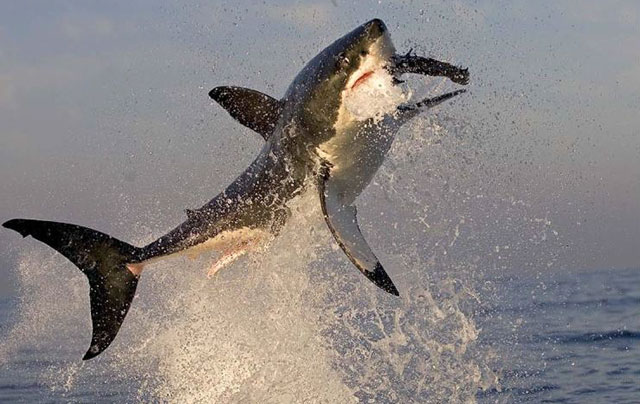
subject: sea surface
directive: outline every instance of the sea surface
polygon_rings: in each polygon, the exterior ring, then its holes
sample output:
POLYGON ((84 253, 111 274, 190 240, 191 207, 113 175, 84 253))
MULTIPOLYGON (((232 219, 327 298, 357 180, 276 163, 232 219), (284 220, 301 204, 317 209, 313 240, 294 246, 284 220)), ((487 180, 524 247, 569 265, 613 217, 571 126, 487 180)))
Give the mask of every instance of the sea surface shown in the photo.
POLYGON ((560 273, 550 272, 542 276, 511 277, 497 280, 503 294, 485 314, 483 339, 486 344, 494 346, 502 354, 500 376, 502 388, 479 393, 477 399, 481 402, 613 403, 640 403, 640 269, 560 273))
MULTIPOLYGON (((486 277, 477 290, 491 290, 491 296, 478 296, 477 305, 470 308, 477 333, 472 349, 483 352, 496 382, 486 386, 478 379, 477 393, 470 397, 451 398, 453 402, 474 400, 481 403, 543 402, 554 403, 640 403, 640 270, 620 270, 548 272, 534 275, 525 273, 502 277, 486 277)), ((149 359, 157 365, 132 366, 125 355, 112 362, 106 357, 122 347, 113 346, 102 362, 84 363, 80 360, 87 334, 86 323, 73 327, 74 322, 48 323, 57 310, 55 304, 37 308, 26 306, 23 298, 0 300, 0 334, 5 344, 0 371, 0 402, 112 402, 183 401, 184 395, 165 390, 158 396, 158 384, 183 389, 185 384, 174 384, 163 375, 166 371, 157 357, 149 359), (49 324, 50 333, 37 327, 37 322, 49 324), (39 341, 43 332, 53 343, 39 341), (31 335, 20 323, 30 322, 31 335), (21 338, 18 342, 14 337, 17 329, 21 338)), ((385 394, 383 381, 378 381, 379 386, 359 391, 352 386, 347 393, 357 402, 437 402, 443 400, 434 389, 431 397, 428 391, 405 392, 403 396, 385 394)), ((422 351, 413 345, 414 352, 396 359, 413 358, 402 370, 404 376, 394 380, 395 388, 405 380, 410 384, 412 367, 419 368, 422 351)), ((295 393, 297 386, 291 386, 289 395, 272 389, 265 392, 264 397, 272 396, 270 402, 299 402, 295 393)), ((217 394, 214 390, 193 392, 186 401, 203 402, 217 394)), ((359 345, 343 344, 332 348, 349 359, 359 345)), ((304 367, 304 362, 274 364, 270 373, 287 372, 286 365, 304 367)), ((140 341, 129 361, 141 362, 140 351, 145 351, 146 342, 140 341)), ((360 352, 375 373, 384 362, 371 361, 367 352, 360 352)), ((436 377, 430 381, 451 387, 457 384, 454 375, 450 380, 436 377)), ((241 391, 220 401, 242 401, 256 396, 243 396, 241 391)), ((358 339, 380 340, 375 334, 359 334, 358 339)), ((235 360, 240 364, 252 361, 240 354, 235 360)), ((325 389, 330 390, 338 381, 326 380, 325 389)), ((275 374, 273 383, 286 384, 286 377, 279 380, 275 374)), ((354 378, 347 372, 339 372, 337 377, 354 378)), ((190 347, 188 332, 183 340, 184 346, 190 347)), ((193 336, 193 344, 198 346, 202 341, 193 336)), ((349 336, 336 331, 336 339, 349 336)), ((320 368, 316 377, 327 378, 320 368)), ((354 321, 367 322, 366 316, 354 321)), ((59 296, 62 307, 66 297, 59 296)), ((85 315, 81 308, 76 308, 80 315, 85 315)), ((429 371, 438 374, 438 367, 429 371)), ((189 385, 192 390, 202 386, 189 385)), ((318 401, 330 401, 318 396, 318 401)), ((305 343, 313 343, 313 336, 305 343)), ((264 341, 271 345, 277 341, 264 341)))

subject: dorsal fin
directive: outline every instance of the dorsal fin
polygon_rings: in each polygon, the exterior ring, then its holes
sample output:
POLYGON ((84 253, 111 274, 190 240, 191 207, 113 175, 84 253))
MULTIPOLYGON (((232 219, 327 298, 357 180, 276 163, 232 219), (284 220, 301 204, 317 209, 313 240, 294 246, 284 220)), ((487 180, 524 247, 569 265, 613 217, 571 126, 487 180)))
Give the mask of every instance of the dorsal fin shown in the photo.
POLYGON ((213 89, 209 92, 209 96, 221 105, 232 117, 245 126, 257 132, 267 141, 276 125, 282 110, 282 102, 258 91, 240 87, 228 86, 221 86, 213 89))

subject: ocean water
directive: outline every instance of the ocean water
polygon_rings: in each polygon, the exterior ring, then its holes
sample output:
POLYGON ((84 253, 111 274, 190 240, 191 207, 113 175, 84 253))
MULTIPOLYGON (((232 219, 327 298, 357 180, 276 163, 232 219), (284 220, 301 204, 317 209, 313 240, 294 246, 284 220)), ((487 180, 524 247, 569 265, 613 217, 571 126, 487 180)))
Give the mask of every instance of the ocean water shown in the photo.
MULTIPOLYGON (((0 352, 0 402, 378 402, 468 402, 631 403, 640 401, 640 275, 639 269, 590 271, 526 273, 505 277, 488 276, 475 285, 463 285, 460 279, 431 280, 426 289, 418 285, 404 291, 401 303, 360 281, 356 273, 338 277, 351 283, 345 287, 332 287, 337 279, 314 267, 323 254, 331 256, 333 251, 320 249, 324 237, 319 237, 315 256, 298 256, 300 264, 283 273, 227 271, 225 277, 209 282, 201 271, 186 279, 165 274, 168 268, 184 270, 187 261, 155 271, 152 281, 144 283, 119 337, 106 353, 89 363, 80 360, 90 336, 84 282, 65 261, 43 249, 34 251, 35 257, 22 262, 19 269, 22 279, 21 298, 0 301, 0 333, 3 343, 0 352), (47 275, 53 269, 70 276, 71 282, 47 275), (312 284, 321 285, 322 293, 308 293, 312 284)), ((278 254, 262 266, 274 265, 285 257, 278 254)), ((257 265, 249 259, 244 266, 257 265)))
POLYGON ((477 337, 475 325, 461 307, 465 294, 446 282, 434 289, 427 277, 414 279, 413 285, 405 285, 403 300, 379 291, 343 260, 323 222, 314 193, 306 193, 294 206, 294 217, 266 253, 239 260, 208 281, 204 274, 205 262, 180 259, 163 263, 147 271, 126 322, 108 354, 87 362, 80 361, 90 331, 86 280, 60 256, 39 245, 27 247, 16 268, 20 281, 20 300, 3 302, 0 398, 10 400, 95 401, 228 402, 329 402, 436 400, 452 396, 461 401, 472 399, 487 370, 481 355, 470 349, 477 337), (459 380, 457 386, 450 383, 452 378, 459 380), (436 302, 432 293, 440 294, 436 302))
POLYGON ((501 357, 498 371, 501 388, 488 390, 477 395, 480 402, 616 403, 640 403, 640 286, 640 269, 619 270, 552 272, 536 276, 521 275, 517 277, 501 278, 489 281, 499 285, 500 296, 486 307, 477 322, 483 324, 482 343, 492 347, 501 357))
MULTIPOLYGON (((77 402, 356 403, 461 403, 564 402, 569 403, 640 402, 640 270, 562 271, 553 264, 570 243, 560 237, 551 219, 505 190, 501 159, 494 159, 493 146, 468 123, 444 116, 416 119, 395 141, 387 161, 358 203, 363 231, 401 292, 401 299, 384 293, 365 279, 345 258, 324 223, 315 192, 306 192, 292 205, 293 217, 266 251, 245 256, 208 279, 206 273, 212 257, 180 258, 155 264, 144 272, 130 311, 116 340, 103 355, 84 363, 81 359, 90 341, 88 287, 83 275, 62 257, 37 241, 16 238, 14 272, 18 279, 18 297, 0 302, 0 402, 77 402)), ((141 246, 152 240, 154 231, 139 223, 125 239, 141 246)))

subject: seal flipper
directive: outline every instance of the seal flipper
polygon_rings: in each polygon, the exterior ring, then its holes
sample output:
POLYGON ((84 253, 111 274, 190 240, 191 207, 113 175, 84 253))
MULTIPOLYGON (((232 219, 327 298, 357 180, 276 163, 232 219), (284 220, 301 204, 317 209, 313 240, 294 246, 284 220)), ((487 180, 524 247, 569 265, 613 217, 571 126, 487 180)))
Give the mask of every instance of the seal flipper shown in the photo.
POLYGON ((435 59, 412 55, 411 50, 404 56, 396 55, 392 56, 392 63, 387 69, 395 76, 407 73, 412 73, 433 76, 441 76, 446 77, 455 83, 465 85, 469 83, 469 74, 468 69, 458 67, 445 62, 442 62, 435 59))
POLYGON ((450 92, 431 98, 426 98, 413 104, 405 104, 398 106, 395 118, 402 124, 406 123, 410 119, 427 109, 434 107, 458 95, 465 93, 466 89, 461 89, 450 92))
POLYGON ((326 174, 320 181, 319 190, 322 209, 326 222, 334 238, 350 260, 364 275, 376 285, 392 295, 399 296, 399 292, 366 242, 358 226, 355 207, 351 205, 344 205, 340 199, 339 194, 333 185, 330 177, 326 174))
POLYGON ((221 105, 235 119, 243 125, 257 132, 266 140, 270 137, 280 117, 282 110, 282 102, 258 91, 241 87, 227 86, 221 86, 213 89, 209 92, 209 96, 221 105))
POLYGON ((115 338, 127 313, 136 290, 138 279, 125 265, 135 261, 141 250, 98 231, 71 224, 27 219, 14 219, 6 222, 2 226, 16 231, 24 237, 30 236, 48 245, 60 253, 77 266, 88 277, 92 323, 93 327, 91 345, 82 359, 86 360, 95 357, 107 348, 115 338))

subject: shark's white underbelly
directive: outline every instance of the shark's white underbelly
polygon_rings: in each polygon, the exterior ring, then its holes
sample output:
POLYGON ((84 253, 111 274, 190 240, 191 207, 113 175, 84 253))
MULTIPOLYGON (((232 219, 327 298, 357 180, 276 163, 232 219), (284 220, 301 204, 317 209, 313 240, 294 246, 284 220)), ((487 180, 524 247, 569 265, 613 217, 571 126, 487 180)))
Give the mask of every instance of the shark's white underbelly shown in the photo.
POLYGON ((191 247, 169 255, 155 257, 143 262, 134 264, 127 264, 129 270, 135 274, 139 274, 145 266, 164 259, 181 256, 185 256, 191 259, 195 259, 205 253, 218 252, 218 260, 214 265, 217 271, 222 266, 230 263, 242 255, 248 252, 258 250, 266 246, 274 238, 273 234, 262 229, 254 229, 247 227, 242 227, 240 229, 222 232, 202 242, 191 247))
POLYGON ((224 253, 243 248, 251 243, 252 246, 268 242, 274 235, 261 229, 253 229, 246 227, 235 230, 222 232, 214 237, 208 239, 204 242, 196 245, 179 253, 194 259, 205 253, 214 252, 224 253))
POLYGON ((341 94, 341 102, 334 127, 335 135, 330 139, 319 146, 317 152, 321 159, 329 163, 332 181, 346 204, 350 204, 362 191, 371 180, 383 162, 399 127, 395 118, 398 106, 406 101, 411 95, 393 84, 393 78, 385 68, 386 58, 393 49, 382 48, 378 45, 370 58, 366 60, 352 76, 341 94))
POLYGON ((342 190, 344 202, 350 204, 363 190, 372 179, 377 171, 383 163, 392 143, 397 130, 393 116, 389 115, 376 123, 360 123, 347 127, 341 128, 332 139, 322 144, 318 149, 318 153, 321 158, 329 163, 331 176, 338 188, 342 190))

